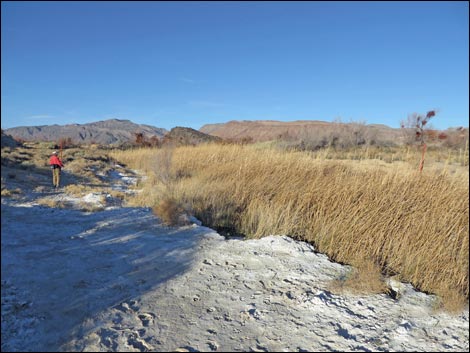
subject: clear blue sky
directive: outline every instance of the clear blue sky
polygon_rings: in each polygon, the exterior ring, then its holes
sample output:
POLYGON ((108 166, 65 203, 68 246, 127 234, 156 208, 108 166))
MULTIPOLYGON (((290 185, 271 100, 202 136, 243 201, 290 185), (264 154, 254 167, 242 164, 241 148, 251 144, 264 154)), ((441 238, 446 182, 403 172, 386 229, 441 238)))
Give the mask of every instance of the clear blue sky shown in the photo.
POLYGON ((1 128, 17 126, 84 123, 113 118, 126 119, 169 129, 175 126, 199 128, 204 124, 237 120, 332 120, 339 117, 345 122, 352 120, 398 127, 400 122, 413 112, 423 113, 438 108, 438 114, 430 121, 436 129, 469 125, 469 6, 467 2, 168 2, 1 2, 1 128))

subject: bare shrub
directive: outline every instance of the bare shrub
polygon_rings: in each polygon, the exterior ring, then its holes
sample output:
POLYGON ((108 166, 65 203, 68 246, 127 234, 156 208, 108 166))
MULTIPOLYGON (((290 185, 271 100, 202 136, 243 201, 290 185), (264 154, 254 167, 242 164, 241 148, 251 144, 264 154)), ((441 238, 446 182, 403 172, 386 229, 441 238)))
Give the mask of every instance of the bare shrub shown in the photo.
POLYGON ((49 198, 42 198, 37 200, 38 204, 52 208, 65 208, 65 204, 62 202, 49 198))
POLYGON ((135 139, 134 143, 138 146, 147 147, 160 147, 162 144, 158 137, 156 136, 152 136, 149 138, 145 136, 143 132, 135 132, 134 135, 135 139))
POLYGON ((182 205, 179 201, 172 197, 165 197, 158 202, 158 204, 153 207, 153 212, 156 216, 160 218, 164 224, 171 226, 183 225, 188 224, 188 218, 182 205))
POLYGON ((53 147, 56 149, 61 149, 70 148, 74 145, 73 144, 71 137, 62 137, 64 138, 60 138, 57 145, 53 147))
POLYGON ((436 115, 436 110, 431 110, 424 116, 420 114, 416 113, 409 114, 406 120, 402 120, 400 123, 401 129, 403 133, 405 143, 409 144, 413 144, 417 142, 421 144, 425 144, 425 137, 430 135, 432 139, 432 133, 428 132, 433 130, 431 125, 429 123, 430 119, 436 115))
POLYGON ((280 134, 278 141, 278 146, 288 150, 294 149, 302 151, 316 151, 325 148, 332 148, 343 149, 366 145, 370 145, 375 143, 376 135, 375 131, 367 127, 364 121, 352 121, 349 123, 342 123, 338 117, 331 126, 325 127, 318 129, 307 128, 301 131, 297 135, 293 136, 288 133, 280 134))
POLYGON ((436 115, 436 110, 432 110, 427 112, 425 116, 415 113, 409 115, 407 121, 402 121, 401 126, 402 130, 408 135, 407 139, 410 143, 412 133, 414 133, 414 141, 419 143, 422 148, 422 153, 421 160, 419 166, 419 171, 422 172, 424 164, 425 155, 427 148, 426 140, 432 139, 435 134, 437 138, 437 132, 433 131, 433 130, 429 123, 430 119, 436 115))

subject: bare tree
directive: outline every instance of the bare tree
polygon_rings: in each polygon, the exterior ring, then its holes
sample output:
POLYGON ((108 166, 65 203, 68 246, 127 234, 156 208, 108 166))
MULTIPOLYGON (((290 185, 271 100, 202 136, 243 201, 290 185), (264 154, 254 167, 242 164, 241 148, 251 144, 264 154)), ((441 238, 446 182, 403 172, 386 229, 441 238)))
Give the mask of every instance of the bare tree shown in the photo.
POLYGON ((425 116, 415 113, 408 116, 408 120, 406 122, 404 121, 401 122, 401 128, 411 132, 410 136, 414 136, 414 141, 419 142, 422 149, 422 155, 421 160, 419 166, 419 170, 421 173, 424 165, 425 151, 426 153, 427 145, 425 139, 425 128, 429 126, 429 120, 436 115, 436 110, 432 110, 427 112, 425 116))

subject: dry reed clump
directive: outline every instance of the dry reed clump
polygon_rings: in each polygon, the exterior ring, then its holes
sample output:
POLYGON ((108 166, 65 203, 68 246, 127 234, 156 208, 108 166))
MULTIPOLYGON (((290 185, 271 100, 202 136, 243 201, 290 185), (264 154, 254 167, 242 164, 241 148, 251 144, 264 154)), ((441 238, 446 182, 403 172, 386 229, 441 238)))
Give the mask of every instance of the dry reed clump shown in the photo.
POLYGON ((1 193, 1 197, 13 197, 11 196, 22 194, 22 190, 20 188, 12 189, 7 189, 5 186, 5 189, 2 185, 1 193))
MULTIPOLYGON (((393 163, 387 168, 365 157, 354 160, 330 160, 305 152, 285 152, 253 146, 227 145, 203 145, 196 147, 181 147, 173 150, 171 168, 173 175, 181 173, 189 177, 172 180, 173 195, 178 202, 190 204, 194 214, 206 224, 213 227, 230 227, 251 237, 259 237, 271 234, 289 234, 298 239, 313 242, 320 251, 327 254, 335 260, 361 267, 361 258, 376 263, 384 273, 399 273, 401 278, 412 283, 420 289, 441 295, 444 301, 458 302, 448 294, 468 299, 469 242, 469 206, 468 169, 453 176, 444 169, 431 169, 427 164, 422 174, 417 173, 415 163, 393 163)), ((154 159, 159 150, 123 151, 114 157, 131 165, 135 159, 142 170, 152 171, 152 166, 145 163, 154 159)), ((144 193, 148 194, 159 186, 156 180, 144 193)))
POLYGON ((116 190, 110 190, 108 193, 111 197, 116 199, 123 200, 125 199, 126 195, 124 192, 116 190))
POLYGON ((146 173, 150 172, 154 168, 152 163, 154 160, 156 155, 158 155, 160 150, 148 148, 136 148, 131 150, 115 150, 109 153, 110 156, 121 163, 131 166, 134 169, 140 170, 146 173))
POLYGON ((52 208, 68 208, 68 204, 67 203, 62 201, 56 200, 49 198, 45 197, 47 198, 41 198, 37 200, 37 203, 44 206, 52 208))
POLYGON ((182 170, 175 171, 172 169, 173 147, 167 147, 160 149, 148 149, 142 148, 131 151, 122 151, 118 150, 111 153, 111 156, 122 163, 130 165, 135 169, 141 169, 147 176, 143 192, 138 192, 131 196, 127 201, 129 205, 136 206, 148 206, 152 207, 153 213, 162 220, 164 224, 172 226, 179 225, 184 225, 189 223, 188 211, 189 207, 181 201, 179 197, 175 196, 175 184, 179 180, 190 176, 182 170))
POLYGON ((389 288, 385 281, 384 276, 382 275, 380 266, 379 266, 372 261, 363 260, 365 261, 360 261, 357 267, 353 267, 345 278, 341 278, 334 281, 330 284, 330 289, 334 292, 351 292, 355 294, 384 293, 389 293, 389 288))
POLYGON ((81 174, 85 171, 88 166, 87 162, 86 160, 82 158, 78 158, 66 164, 66 167, 69 172, 75 174, 81 174))
POLYGON ((89 187, 85 185, 79 184, 70 184, 66 186, 65 185, 64 189, 66 193, 74 196, 79 197, 84 195, 94 190, 94 189, 89 187))
POLYGON ((81 201, 78 206, 81 211, 84 212, 88 212, 92 213, 102 211, 104 210, 104 208, 103 204, 98 204, 81 201))
POLYGON ((441 311, 443 310, 449 312, 453 314, 457 314, 461 312, 464 307, 468 306, 468 299, 463 296, 458 292, 453 290, 448 290, 435 300, 435 305, 434 309, 437 311, 441 311))
POLYGON ((160 200, 152 209, 154 214, 161 219, 163 223, 170 226, 183 225, 188 224, 188 219, 186 215, 185 210, 181 203, 173 197, 167 197, 160 200))

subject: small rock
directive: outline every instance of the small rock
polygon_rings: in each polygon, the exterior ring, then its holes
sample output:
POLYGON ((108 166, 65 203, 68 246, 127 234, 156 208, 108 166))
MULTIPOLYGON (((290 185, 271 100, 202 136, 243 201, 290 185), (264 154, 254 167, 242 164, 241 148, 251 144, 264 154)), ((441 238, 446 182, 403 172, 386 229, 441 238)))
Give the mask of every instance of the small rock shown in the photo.
POLYGON ((216 342, 214 341, 211 341, 207 342, 207 343, 211 351, 216 351, 218 348, 218 346, 216 342))

